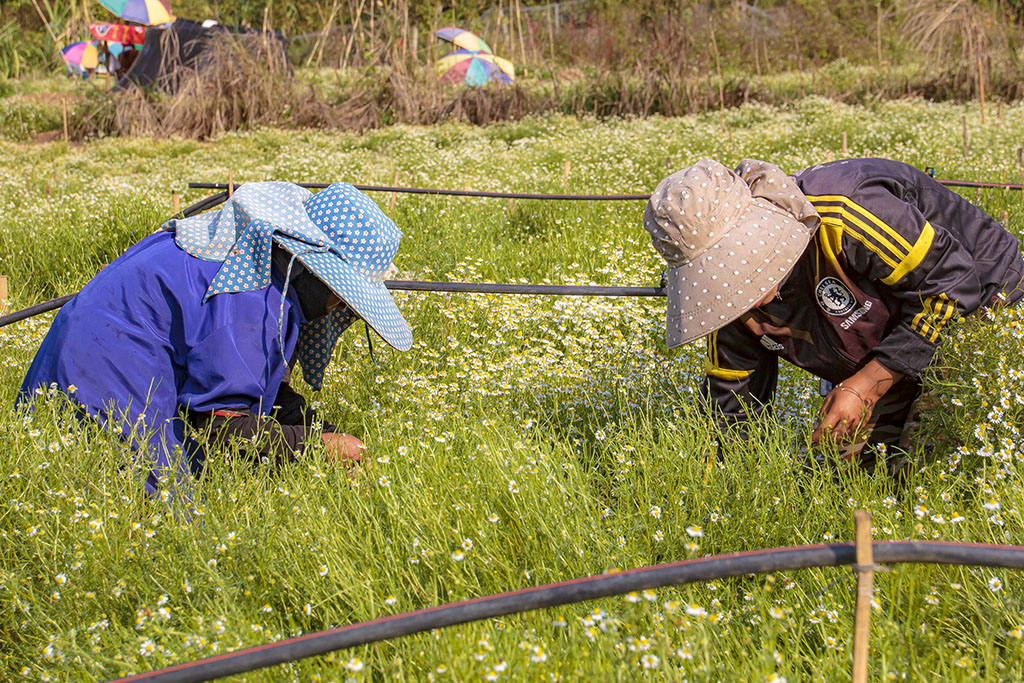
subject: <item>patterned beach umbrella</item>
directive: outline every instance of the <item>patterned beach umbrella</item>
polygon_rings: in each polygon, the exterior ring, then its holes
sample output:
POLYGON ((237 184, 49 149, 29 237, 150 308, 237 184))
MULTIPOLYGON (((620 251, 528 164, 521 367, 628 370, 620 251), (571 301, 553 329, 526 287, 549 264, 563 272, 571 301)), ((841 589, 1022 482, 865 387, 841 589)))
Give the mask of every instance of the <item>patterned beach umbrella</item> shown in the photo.
POLYGON ((91 42, 82 41, 73 43, 66 46, 62 49, 62 57, 65 62, 73 66, 85 69, 95 69, 98 65, 98 51, 95 45, 91 42))
POLYGON ((144 26, 139 26, 120 24, 89 24, 89 29, 93 37, 104 42, 137 45, 142 45, 145 39, 146 29, 144 26))
POLYGON ((119 17, 123 19, 147 26, 165 24, 174 21, 168 0, 100 0, 100 4, 111 11, 119 17))
POLYGON ((488 53, 461 49, 447 55, 439 60, 436 66, 443 81, 458 84, 463 83, 476 87, 484 85, 491 78, 510 85, 514 79, 514 66, 506 60, 488 53))
POLYGON ((492 50, 483 39, 473 33, 460 28, 450 26, 442 28, 434 33, 439 37, 452 43, 457 47, 472 52, 484 52, 490 54, 492 50))

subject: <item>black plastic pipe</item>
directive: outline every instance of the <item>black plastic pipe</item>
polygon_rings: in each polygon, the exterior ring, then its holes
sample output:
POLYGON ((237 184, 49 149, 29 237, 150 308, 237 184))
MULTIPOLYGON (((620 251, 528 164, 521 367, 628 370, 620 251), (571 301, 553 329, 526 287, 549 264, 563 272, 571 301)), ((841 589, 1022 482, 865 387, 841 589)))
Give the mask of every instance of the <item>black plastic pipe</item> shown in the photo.
MULTIPOLYGON (((153 683, 192 683, 211 680, 383 640, 480 620, 614 596, 640 590, 682 585, 695 582, 788 570, 855 565, 856 559, 854 543, 841 543, 768 549, 688 560, 581 578, 437 606, 296 637, 118 679, 116 683, 140 682, 153 683)), ((879 564, 926 563, 1024 569, 1024 547, 950 542, 908 541, 879 541, 872 544, 874 561, 879 564)))
MULTIPOLYGON (((72 299, 78 293, 73 293, 33 305, 0 317, 0 328, 8 325, 59 308, 72 299)), ((187 207, 172 218, 192 216, 218 205, 227 199, 228 193, 224 191, 203 199, 187 207)))
MULTIPOLYGON (((415 291, 470 292, 508 294, 541 294, 571 296, 665 296, 663 288, 628 287, 624 288, 545 285, 525 285, 478 283, 446 283, 419 281, 388 281, 387 286, 391 289, 415 291)), ((358 190, 435 195, 541 200, 644 200, 649 198, 650 194, 616 194, 594 195, 516 193, 384 186, 376 185, 354 185, 358 190)), ((228 183, 189 182, 188 189, 217 189, 222 191, 185 209, 181 215, 187 217, 217 206, 228 198, 228 183)), ((75 296, 66 295, 0 317, 0 327, 58 308, 75 296)), ((938 179, 940 183, 956 187, 1024 190, 1024 185, 938 179)), ((308 189, 322 189, 328 187, 330 183, 295 183, 308 189)))
MULTIPOLYGON (((606 194, 600 195, 566 194, 521 193, 490 191, 480 191, 374 185, 353 185, 357 189, 362 191, 454 196, 541 200, 576 200, 580 201, 595 200, 645 200, 650 198, 650 193, 634 194, 606 194)), ((941 179, 935 181, 951 187, 1024 190, 1024 184, 1019 184, 941 179)), ((189 182, 187 188, 192 189, 210 189, 227 190, 227 183, 189 182)), ((308 189, 322 189, 328 187, 329 183, 303 183, 294 183, 308 189)))
MULTIPOLYGON (((638 296, 643 297, 666 297, 664 287, 556 285, 422 281, 387 280, 384 283, 389 290, 500 294, 513 295, 601 296, 608 297, 638 296)), ((59 308, 76 295, 69 294, 19 310, 0 317, 0 327, 5 326, 59 308)))
MULTIPOLYGON (((648 200, 651 194, 613 194, 591 195, 567 194, 515 193, 506 192, 459 190, 429 188, 399 187, 374 185, 354 185, 355 189, 362 191, 454 196, 520 199, 553 200, 648 200)), ((187 187, 191 189, 228 189, 228 183, 190 182, 187 187)), ((324 189, 331 183, 312 183, 300 182, 295 184, 308 189, 324 189)), ((241 184, 235 184, 236 188, 241 184)))
POLYGON ((935 180, 944 185, 955 187, 1000 189, 1021 191, 1024 190, 1024 184, 1011 184, 976 181, 966 181, 942 179, 935 180))
POLYGON ((0 327, 6 326, 37 315, 59 308, 76 296, 76 293, 66 295, 47 301, 36 304, 0 317, 0 327))
POLYGON ((614 286, 553 285, 492 283, 385 280, 384 284, 389 290, 503 294, 529 295, 586 296, 600 296, 621 297, 625 296, 662 297, 666 296, 664 287, 614 286))

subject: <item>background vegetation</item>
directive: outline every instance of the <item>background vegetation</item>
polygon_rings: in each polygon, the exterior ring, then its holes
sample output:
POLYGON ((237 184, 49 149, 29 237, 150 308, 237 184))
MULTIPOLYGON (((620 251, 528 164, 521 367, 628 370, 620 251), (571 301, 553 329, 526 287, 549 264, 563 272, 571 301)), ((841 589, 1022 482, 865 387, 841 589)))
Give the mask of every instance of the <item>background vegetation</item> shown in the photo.
MULTIPOLYGON (((152 92, 107 93, 102 82, 72 87, 70 120, 75 137, 140 133, 202 137, 218 132, 168 112, 186 110, 223 121, 227 130, 267 124, 364 130, 392 123, 432 123, 448 118, 484 123, 552 111, 577 115, 616 116, 707 112, 751 101, 782 105, 814 93, 850 103, 908 96, 965 101, 985 93, 990 100, 1014 101, 1021 96, 1024 37, 1020 0, 818 0, 742 2, 697 2, 568 0, 562 3, 404 0, 280 0, 276 2, 184 0, 173 4, 178 16, 283 30, 295 71, 253 57, 261 48, 251 43, 225 45, 213 68, 196 75, 194 86, 171 99, 152 92), (432 64, 451 47, 433 36, 433 30, 450 23, 480 32, 496 51, 517 63, 517 85, 467 90, 439 84, 432 64), (262 105, 238 107, 247 94, 262 105)), ((114 17, 93 1, 9 0, 0 9, 0 92, 20 98, 18 122, 0 127, 0 134, 13 139, 55 129, 61 98, 39 96, 34 77, 62 71, 55 46, 87 37, 87 21, 114 17)), ((64 93, 68 88, 48 84, 43 90, 64 93)))

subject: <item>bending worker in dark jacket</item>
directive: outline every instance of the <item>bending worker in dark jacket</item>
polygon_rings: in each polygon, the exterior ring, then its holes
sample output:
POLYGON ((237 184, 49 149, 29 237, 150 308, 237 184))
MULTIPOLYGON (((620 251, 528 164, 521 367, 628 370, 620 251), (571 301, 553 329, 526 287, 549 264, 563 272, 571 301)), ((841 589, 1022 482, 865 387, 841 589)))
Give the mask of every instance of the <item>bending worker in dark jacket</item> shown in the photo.
POLYGON ((166 223, 160 231, 140 241, 91 280, 75 298, 61 309, 26 375, 18 400, 22 404, 53 387, 69 395, 85 414, 120 431, 147 465, 146 488, 151 492, 186 482, 201 473, 206 451, 187 434, 207 431, 214 442, 238 438, 251 454, 277 461, 290 460, 309 445, 324 445, 329 458, 359 461, 362 443, 354 437, 337 433, 334 425, 313 426, 317 419, 288 381, 291 366, 298 362, 305 382, 318 390, 338 336, 358 317, 401 351, 411 347, 411 332, 382 281, 398 248, 401 232, 373 201, 348 184, 336 183, 316 194, 284 182, 243 184, 221 210, 166 223))
POLYGON ((918 377, 935 355, 944 326, 955 315, 968 316, 981 309, 1016 304, 1024 294, 1021 283, 1024 267, 1017 239, 987 214, 910 165, 882 159, 853 159, 816 166, 790 176, 765 161, 744 160, 735 172, 707 158, 661 181, 644 213, 644 226, 670 267, 666 341, 671 348, 706 336, 708 345, 704 396, 723 427, 730 428, 770 405, 777 383, 779 356, 834 384, 824 403, 813 441, 827 436, 845 444, 845 451, 873 470, 876 449, 863 449, 869 443, 907 450, 921 388, 918 377))

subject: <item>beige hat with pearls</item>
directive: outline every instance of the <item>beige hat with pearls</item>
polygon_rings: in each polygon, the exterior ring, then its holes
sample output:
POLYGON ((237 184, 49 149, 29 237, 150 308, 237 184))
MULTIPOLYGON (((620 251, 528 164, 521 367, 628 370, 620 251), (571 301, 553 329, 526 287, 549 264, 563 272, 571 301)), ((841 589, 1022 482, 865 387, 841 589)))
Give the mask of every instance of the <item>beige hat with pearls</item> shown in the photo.
POLYGON ((771 163, 745 159, 734 172, 713 159, 705 159, 660 181, 644 213, 644 227, 651 235, 653 245, 668 263, 666 341, 670 348, 691 342, 732 322, 753 307, 792 270, 820 223, 820 217, 792 179, 771 163))

